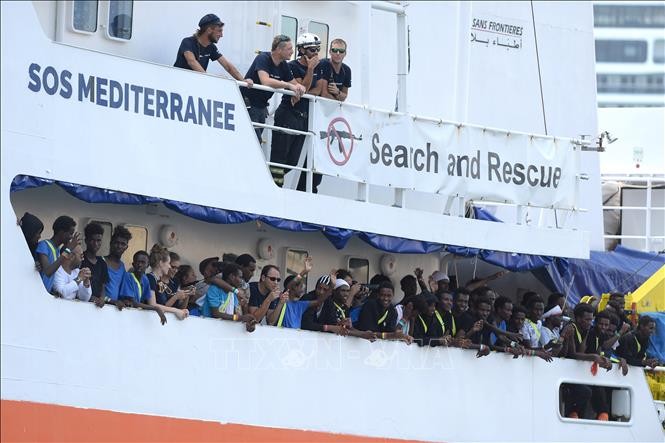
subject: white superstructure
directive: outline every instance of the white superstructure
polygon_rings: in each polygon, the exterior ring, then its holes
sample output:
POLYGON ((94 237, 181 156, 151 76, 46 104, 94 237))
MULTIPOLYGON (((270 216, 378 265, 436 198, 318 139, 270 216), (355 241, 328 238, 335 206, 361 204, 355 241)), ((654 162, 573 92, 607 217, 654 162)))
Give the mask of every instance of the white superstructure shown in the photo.
MULTIPOLYGON (((45 292, 13 216, 28 210, 42 217, 47 238, 53 219, 64 212, 76 218, 80 231, 88 220, 101 220, 108 229, 122 222, 142 234, 132 247, 140 250, 165 239, 164 233, 177 232, 174 250, 195 267, 200 259, 226 252, 259 252, 259 264, 276 263, 286 272, 293 258, 304 252, 314 255, 317 273, 348 266, 355 257, 368 276, 391 269, 393 281, 418 266, 436 270, 443 252, 388 257, 355 237, 339 252, 319 233, 282 232, 259 224, 215 225, 177 214, 160 205, 98 205, 81 202, 55 186, 10 193, 10 184, 18 174, 175 201, 418 241, 491 250, 562 257, 587 257, 590 249, 602 249, 599 160, 581 136, 596 136, 596 126, 591 5, 587 3, 514 2, 496 3, 288 2, 72 2, 2 2, 2 244, 2 406, 15 408, 15 401, 204 421, 228 424, 419 440, 615 440, 662 441, 662 433, 642 371, 635 369, 625 378, 617 370, 592 376, 586 363, 512 358, 498 354, 479 360, 469 351, 407 347, 400 343, 374 342, 262 326, 250 335, 233 323, 192 318, 159 326, 153 313, 96 308, 92 305, 53 299, 45 292), (566 183, 573 184, 573 208, 531 207, 527 202, 489 201, 505 224, 464 218, 467 197, 400 189, 326 175, 318 195, 275 187, 264 161, 269 142, 258 144, 236 82, 171 68, 180 39, 191 34, 200 16, 216 10, 226 24, 220 50, 244 72, 259 49, 266 50, 274 33, 309 30, 347 39, 354 81, 348 101, 387 119, 395 115, 407 127, 424 115, 443 127, 459 121, 458 133, 490 134, 495 150, 510 155, 511 140, 528 140, 533 151, 554 162, 561 149, 570 149, 572 168, 564 171, 566 183), (597 384, 628 390, 629 421, 604 423, 561 418, 559 388, 562 382, 597 384), (220 103, 220 127, 150 113, 149 90, 220 103), (110 106, 112 81, 126 92, 121 105, 110 106), (172 388, 173 373, 192 376, 185 389, 172 388), (311 404, 304 400, 330 391, 311 404), (372 409, 356 399, 371 398, 372 409), (143 96, 126 94, 141 87, 143 96)), ((475 261, 460 263, 459 279, 467 280, 477 273, 475 261)), ((517 274, 512 287, 533 288, 534 280, 517 274)), ((479 264, 479 273, 491 270, 479 264)))

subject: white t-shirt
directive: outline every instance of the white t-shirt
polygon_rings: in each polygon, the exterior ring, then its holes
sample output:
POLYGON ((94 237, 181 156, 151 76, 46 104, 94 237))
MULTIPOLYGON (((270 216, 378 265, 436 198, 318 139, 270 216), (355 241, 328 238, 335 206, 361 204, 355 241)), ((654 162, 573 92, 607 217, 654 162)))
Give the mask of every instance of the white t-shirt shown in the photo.
POLYGON ((54 275, 53 290, 59 294, 64 298, 70 300, 77 298, 83 301, 89 301, 92 294, 92 288, 90 284, 86 289, 82 281, 78 284, 74 281, 78 276, 80 269, 74 269, 68 274, 61 265, 54 275))
POLYGON ((520 332, 524 338, 528 343, 528 347, 535 348, 539 347, 539 342, 541 334, 540 332, 541 326, 541 320, 534 324, 530 319, 526 319, 520 332))

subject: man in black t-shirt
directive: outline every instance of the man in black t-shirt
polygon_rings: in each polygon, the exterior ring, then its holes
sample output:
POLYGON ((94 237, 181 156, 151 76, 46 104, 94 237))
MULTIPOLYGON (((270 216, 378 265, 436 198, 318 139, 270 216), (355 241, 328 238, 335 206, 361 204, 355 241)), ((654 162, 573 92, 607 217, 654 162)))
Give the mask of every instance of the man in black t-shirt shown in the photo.
POLYGON ((235 79, 241 81, 246 81, 250 88, 253 84, 252 79, 243 79, 242 75, 234 65, 219 52, 216 44, 223 35, 223 24, 216 14, 206 14, 199 22, 199 28, 194 35, 183 39, 178 50, 174 67, 177 67, 202 72, 206 72, 210 60, 218 61, 223 68, 235 79))
POLYGON ((90 301, 95 303, 99 307, 103 307, 105 296, 105 285, 108 280, 108 270, 107 265, 103 258, 97 254, 101 247, 104 230, 100 224, 92 222, 87 225, 84 230, 84 234, 86 247, 80 267, 90 269, 92 275, 91 278, 92 296, 90 301))
MULTIPOLYGON (((321 41, 317 35, 310 33, 305 33, 298 37, 297 43, 298 59, 287 63, 295 80, 306 89, 309 94, 318 95, 320 90, 317 86, 319 57, 318 57, 321 41)), ((281 103, 275 113, 275 125, 300 131, 307 131, 308 123, 309 100, 283 95, 281 103)), ((271 162, 295 166, 298 162, 305 139, 305 135, 291 134, 273 130, 271 154, 271 162)), ((275 183, 279 188, 283 186, 284 176, 291 170, 280 166, 271 166, 270 169, 275 183)), ((298 190, 305 191, 306 176, 302 175, 299 183, 298 190)), ((316 183, 313 190, 316 192, 316 183)))
POLYGON ((331 41, 330 58, 323 60, 319 66, 321 86, 321 95, 327 98, 344 102, 348 95, 348 90, 351 86, 351 68, 342 62, 346 56, 347 44, 343 39, 338 38, 331 41))
MULTIPOLYGON (((255 83, 277 89, 283 88, 293 91, 298 100, 307 89, 295 80, 287 63, 293 54, 293 45, 289 36, 279 35, 272 40, 271 52, 262 52, 257 55, 245 76, 255 83)), ((243 89, 242 91, 251 121, 258 123, 265 123, 268 113, 268 100, 272 97, 273 92, 254 89, 243 89)), ((260 142, 263 129, 256 127, 255 131, 260 142)))
POLYGON ((410 344, 413 340, 413 338, 396 329, 397 321, 397 312, 392 302, 394 291, 392 283, 385 281, 379 284, 378 292, 378 296, 374 298, 369 298, 362 306, 356 328, 362 331, 371 331, 377 333, 377 338, 388 339, 402 340, 410 344))

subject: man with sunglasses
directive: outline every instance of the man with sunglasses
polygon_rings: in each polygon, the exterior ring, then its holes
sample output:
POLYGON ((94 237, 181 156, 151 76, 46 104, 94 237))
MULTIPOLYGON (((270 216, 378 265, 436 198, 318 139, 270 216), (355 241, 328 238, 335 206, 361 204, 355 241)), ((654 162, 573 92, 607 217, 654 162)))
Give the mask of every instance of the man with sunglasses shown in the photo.
POLYGON ((349 66, 343 63, 346 53, 347 47, 346 42, 342 39, 338 38, 331 41, 330 58, 322 61, 319 66, 320 72, 321 96, 340 101, 345 101, 348 95, 348 90, 351 86, 351 70, 349 66))
POLYGON ((279 268, 274 265, 267 265, 262 268, 259 281, 250 283, 250 295, 248 313, 254 315, 257 323, 266 324, 265 319, 266 315, 270 315, 277 305, 279 301, 279 297, 281 293, 279 288, 281 280, 281 276, 279 268))
POLYGON ((201 72, 206 72, 210 60, 219 62, 222 67, 235 79, 241 81, 246 81, 250 88, 254 82, 250 79, 244 79, 236 67, 219 52, 216 44, 223 35, 223 30, 224 24, 216 14, 206 14, 199 22, 199 28, 194 35, 183 39, 178 50, 177 56, 174 66, 179 68, 188 69, 201 72))
MULTIPOLYGON (((298 58, 288 63, 290 69, 297 83, 303 86, 307 92, 313 95, 318 95, 320 89, 317 85, 319 59, 318 54, 320 50, 321 41, 317 35, 310 33, 305 33, 298 37, 297 44, 298 58)), ((308 123, 309 100, 284 95, 280 104, 275 113, 275 125, 300 131, 307 131, 308 123)), ((290 134, 274 130, 272 135, 271 162, 295 166, 298 162, 305 139, 305 135, 290 134)), ((271 166, 270 170, 276 185, 282 188, 284 180, 284 175, 291 170, 280 166, 271 166)), ((305 191, 305 181, 301 179, 303 186, 297 190, 305 191)))
MULTIPOLYGON (((306 88, 295 80, 287 63, 293 54, 293 45, 289 36, 279 35, 272 40, 271 52, 262 52, 257 55, 246 74, 245 77, 252 80, 254 84, 259 84, 277 89, 288 89, 294 92, 298 100, 305 92, 306 88)), ((274 92, 244 88, 241 91, 245 100, 250 118, 255 123, 265 123, 268 113, 268 101, 272 96, 274 92)), ((256 127, 255 131, 260 142, 263 129, 256 127)))

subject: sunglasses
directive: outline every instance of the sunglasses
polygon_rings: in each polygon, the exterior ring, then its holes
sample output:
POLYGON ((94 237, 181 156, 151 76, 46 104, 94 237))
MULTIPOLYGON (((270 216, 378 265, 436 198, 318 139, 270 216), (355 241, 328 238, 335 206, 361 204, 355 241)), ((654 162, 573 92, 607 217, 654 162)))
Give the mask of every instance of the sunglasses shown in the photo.
POLYGON ((314 53, 318 53, 320 50, 321 49, 317 47, 314 47, 310 48, 306 48, 306 51, 314 53))
POLYGON ((338 48, 332 48, 330 49, 331 53, 333 53, 342 54, 346 52, 346 49, 338 48))
POLYGON ((274 282, 281 282, 281 278, 277 277, 266 277, 269 279, 274 282))

